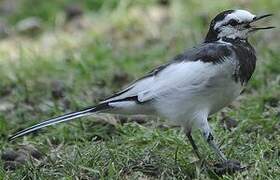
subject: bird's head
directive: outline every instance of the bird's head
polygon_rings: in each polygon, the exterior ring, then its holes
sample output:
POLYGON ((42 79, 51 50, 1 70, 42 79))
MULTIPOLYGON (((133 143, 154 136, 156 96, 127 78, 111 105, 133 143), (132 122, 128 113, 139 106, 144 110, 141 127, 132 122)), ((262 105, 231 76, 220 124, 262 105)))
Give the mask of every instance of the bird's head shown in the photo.
POLYGON ((247 39, 250 34, 258 30, 268 29, 275 28, 271 26, 265 27, 256 27, 251 24, 259 20, 272 15, 273 14, 267 14, 259 16, 257 16, 245 10, 228 10, 222 12, 215 17, 211 22, 209 30, 207 35, 205 39, 206 42, 209 42, 224 38, 233 39, 247 39))

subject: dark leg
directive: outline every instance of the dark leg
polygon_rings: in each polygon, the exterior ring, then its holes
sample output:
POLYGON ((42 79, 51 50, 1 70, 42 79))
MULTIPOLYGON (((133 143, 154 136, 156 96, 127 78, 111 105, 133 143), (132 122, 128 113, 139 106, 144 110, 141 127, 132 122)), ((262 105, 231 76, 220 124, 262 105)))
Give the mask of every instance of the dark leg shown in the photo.
POLYGON ((208 133, 208 135, 204 135, 206 139, 207 142, 217 155, 223 162, 226 161, 227 161, 227 159, 223 153, 214 141, 214 137, 213 137, 212 133, 208 133))
POLYGON ((235 172, 244 170, 247 168, 242 167, 238 161, 228 160, 218 146, 216 145, 215 140, 210 127, 207 120, 207 117, 205 117, 195 122, 197 123, 196 125, 202 132, 204 138, 209 145, 214 151, 221 161, 221 162, 214 164, 215 165, 211 168, 216 174, 220 175, 228 173, 231 174, 235 172))
POLYGON ((189 133, 186 133, 186 135, 188 138, 190 142, 197 157, 201 160, 201 157, 197 147, 192 137, 191 132, 187 132, 189 133))
POLYGON ((215 152, 217 155, 222 161, 222 162, 214 164, 213 168, 211 169, 218 175, 222 175, 227 173, 232 174, 238 171, 242 171, 246 169, 246 167, 242 167, 240 163, 240 162, 233 160, 227 160, 225 156, 220 149, 216 144, 214 141, 214 138, 212 134, 210 132, 207 137, 207 139, 205 136, 207 142, 215 152))

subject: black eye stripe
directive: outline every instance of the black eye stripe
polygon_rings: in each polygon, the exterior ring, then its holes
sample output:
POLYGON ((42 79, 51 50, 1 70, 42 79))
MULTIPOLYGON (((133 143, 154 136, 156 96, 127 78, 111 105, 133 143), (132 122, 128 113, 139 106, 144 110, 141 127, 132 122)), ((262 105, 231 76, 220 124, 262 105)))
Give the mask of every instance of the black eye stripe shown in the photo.
POLYGON ((238 25, 243 23, 239 23, 237 20, 231 19, 226 25, 236 26, 237 25, 238 25))

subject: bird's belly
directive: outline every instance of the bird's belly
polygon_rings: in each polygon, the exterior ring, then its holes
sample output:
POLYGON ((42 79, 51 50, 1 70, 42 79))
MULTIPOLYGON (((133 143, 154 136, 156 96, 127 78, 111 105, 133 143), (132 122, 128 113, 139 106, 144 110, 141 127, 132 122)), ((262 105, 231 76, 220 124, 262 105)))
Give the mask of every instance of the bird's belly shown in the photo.
POLYGON ((224 107, 227 106, 234 100, 239 96, 243 88, 242 87, 240 83, 237 83, 233 81, 229 81, 217 86, 211 87, 208 88, 208 94, 206 91, 205 96, 205 104, 208 104, 209 110, 209 115, 215 113, 224 107))
POLYGON ((197 114, 201 111, 206 111, 209 115, 214 113, 218 111, 224 107, 228 105, 235 99, 236 99, 242 90, 242 87, 240 83, 236 83, 233 79, 219 79, 215 78, 215 82, 210 80, 206 83, 183 90, 181 89, 176 92, 178 93, 172 93, 173 97, 169 97, 164 99, 165 100, 160 101, 159 110, 161 114, 169 119, 173 124, 187 126, 196 118, 197 114))

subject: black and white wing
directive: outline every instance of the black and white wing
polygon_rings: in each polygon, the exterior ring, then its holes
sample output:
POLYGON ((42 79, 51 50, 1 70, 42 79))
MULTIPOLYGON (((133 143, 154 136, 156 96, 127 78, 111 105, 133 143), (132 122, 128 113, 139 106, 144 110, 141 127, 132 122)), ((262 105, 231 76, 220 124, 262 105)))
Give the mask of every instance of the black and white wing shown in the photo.
POLYGON ((174 92, 175 89, 182 88, 191 88, 190 86, 201 83, 205 80, 215 72, 211 72, 211 67, 214 65, 223 63, 231 54, 230 45, 222 43, 208 43, 192 49, 176 57, 171 61, 164 65, 160 66, 152 71, 147 75, 139 79, 123 90, 108 98, 101 103, 108 103, 113 106, 117 106, 118 102, 131 101, 140 104, 154 100, 155 100, 168 94, 174 92))

